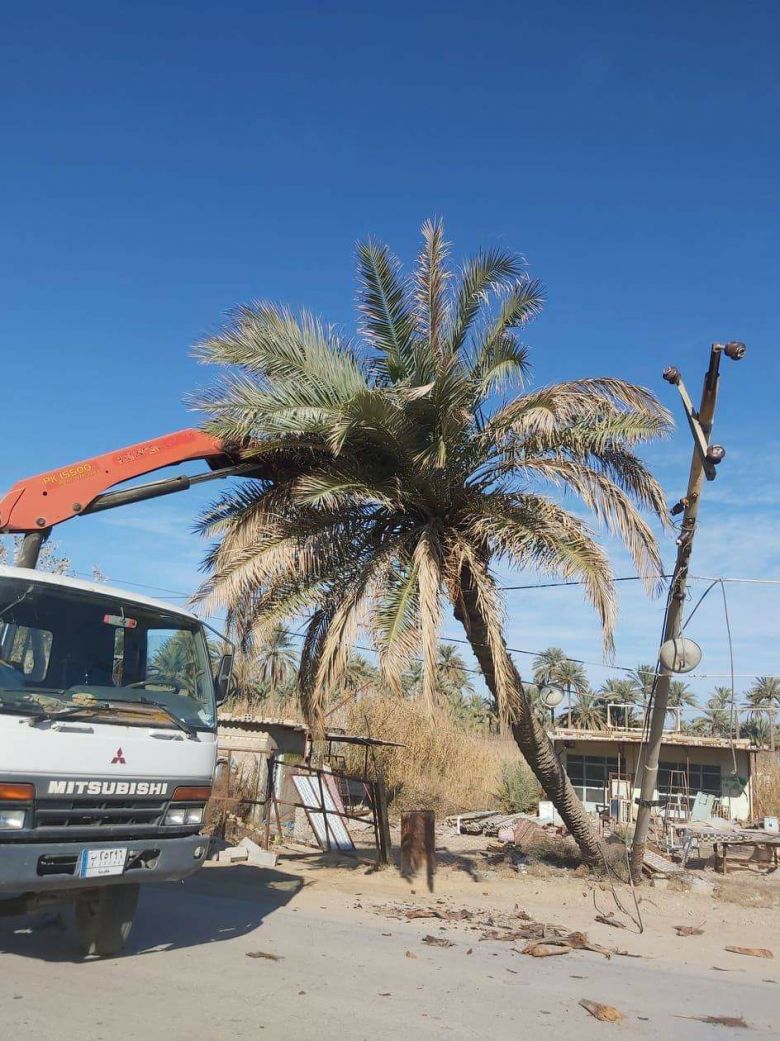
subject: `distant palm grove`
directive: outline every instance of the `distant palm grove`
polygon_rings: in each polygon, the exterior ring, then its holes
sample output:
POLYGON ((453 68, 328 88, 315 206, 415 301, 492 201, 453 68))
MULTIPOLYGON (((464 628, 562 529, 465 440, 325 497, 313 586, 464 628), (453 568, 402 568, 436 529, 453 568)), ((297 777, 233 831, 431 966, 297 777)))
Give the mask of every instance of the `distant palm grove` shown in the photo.
MULTIPOLYGON (((656 672, 654 666, 641 664, 619 678, 611 678, 593 688, 583 665, 571 658, 560 647, 548 647, 533 660, 533 680, 523 683, 539 721, 573 729, 594 730, 641 726, 656 672), (561 707, 553 712, 542 705, 539 691, 549 684, 560 688, 565 699, 561 707)), ((670 687, 668 727, 690 734, 715 737, 740 736, 764 747, 770 744, 772 715, 780 721, 780 677, 760 676, 743 692, 735 692, 733 714, 731 687, 717 685, 701 704, 684 680, 673 680, 670 687)), ((276 710, 295 704, 298 698, 298 658, 293 640, 281 630, 276 630, 267 645, 255 648, 250 659, 239 666, 237 700, 262 714, 265 705, 272 704, 276 710)), ((478 693, 478 670, 469 668, 455 645, 443 641, 439 646, 436 684, 437 704, 456 724, 486 732, 498 732, 499 720, 492 703, 478 693)), ((335 701, 358 701, 384 693, 381 671, 359 652, 351 653, 335 701)), ((415 659, 401 676, 401 691, 404 699, 422 698, 422 663, 415 659)))

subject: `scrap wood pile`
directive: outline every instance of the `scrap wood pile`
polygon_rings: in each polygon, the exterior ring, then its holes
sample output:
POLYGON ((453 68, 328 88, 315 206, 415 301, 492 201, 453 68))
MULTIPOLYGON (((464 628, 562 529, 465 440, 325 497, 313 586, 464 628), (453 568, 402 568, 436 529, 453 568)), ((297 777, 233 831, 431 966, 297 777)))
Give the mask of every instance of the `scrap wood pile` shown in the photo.
POLYGON ((528 835, 536 829, 555 835, 560 835, 564 830, 549 822, 541 821, 527 813, 501 813, 491 810, 484 810, 477 813, 461 813, 446 819, 449 826, 454 829, 458 835, 485 835, 491 838, 497 838, 504 842, 520 842, 523 835, 528 835))
POLYGON ((457 834, 480 835, 496 838, 500 841, 521 843, 524 839, 530 839, 534 833, 559 835, 564 833, 565 829, 525 813, 506 814, 492 811, 483 811, 463 814, 446 818, 446 823, 455 829, 457 834))
MULTIPOLYGON (((462 908, 453 910, 440 902, 433 908, 402 903, 378 904, 370 909, 377 914, 407 922, 423 919, 434 920, 481 934, 476 938, 480 941, 499 941, 513 944, 524 940, 524 947, 511 947, 513 951, 538 958, 566 954, 574 950, 586 950, 598 953, 609 959, 615 954, 628 955, 625 951, 605 947, 589 940, 587 934, 550 923, 533 921, 527 912, 516 907, 513 912, 507 913, 491 910, 462 908)), ((453 941, 443 937, 424 936, 422 942, 437 946, 454 946, 453 941)))

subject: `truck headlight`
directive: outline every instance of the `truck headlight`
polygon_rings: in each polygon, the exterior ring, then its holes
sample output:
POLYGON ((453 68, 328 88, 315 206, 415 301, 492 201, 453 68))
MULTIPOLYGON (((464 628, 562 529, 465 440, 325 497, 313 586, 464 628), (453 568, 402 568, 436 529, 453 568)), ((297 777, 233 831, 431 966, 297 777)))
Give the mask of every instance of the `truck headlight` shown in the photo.
POLYGON ((0 830, 19 830, 24 828, 26 812, 25 810, 20 810, 0 809, 0 830))
POLYGON ((173 807, 168 810, 164 819, 164 824, 168 826, 176 826, 199 825, 203 822, 204 807, 173 807))

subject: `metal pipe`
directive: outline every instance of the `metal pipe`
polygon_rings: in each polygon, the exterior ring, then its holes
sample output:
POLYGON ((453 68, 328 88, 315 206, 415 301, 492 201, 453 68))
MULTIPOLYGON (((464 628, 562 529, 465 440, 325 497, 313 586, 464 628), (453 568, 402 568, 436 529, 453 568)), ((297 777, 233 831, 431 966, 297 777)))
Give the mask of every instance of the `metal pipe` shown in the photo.
POLYGON ((15 566, 21 568, 35 569, 37 565, 41 550, 51 532, 51 528, 46 528, 39 531, 31 532, 24 535, 15 561, 15 566))
POLYGON ((81 515, 86 515, 133 503, 164 496, 188 489, 199 484, 214 480, 248 473, 256 468, 256 464, 241 464, 239 465, 192 476, 183 475, 122 489, 106 492, 99 495, 81 511, 81 515))

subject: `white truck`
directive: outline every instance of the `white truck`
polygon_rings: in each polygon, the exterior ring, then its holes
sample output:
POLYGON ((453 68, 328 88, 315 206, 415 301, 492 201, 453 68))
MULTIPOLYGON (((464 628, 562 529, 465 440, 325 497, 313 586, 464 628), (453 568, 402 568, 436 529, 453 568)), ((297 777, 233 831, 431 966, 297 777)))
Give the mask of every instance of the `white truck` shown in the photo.
POLYGON ((228 692, 232 655, 226 651, 216 663, 211 659, 203 623, 193 614, 146 597, 91 582, 34 570, 40 545, 52 525, 73 516, 177 490, 198 480, 244 472, 246 467, 231 465, 221 446, 198 431, 187 431, 20 482, 0 502, 0 530, 24 535, 17 567, 0 566, 0 914, 25 913, 50 903, 73 902, 79 943, 87 955, 111 955, 120 950, 129 934, 141 884, 186 878, 202 865, 209 849, 201 829, 216 762, 216 705, 228 692), (207 458, 214 471, 197 478, 176 478, 110 492, 96 490, 148 471, 191 458, 207 458))

